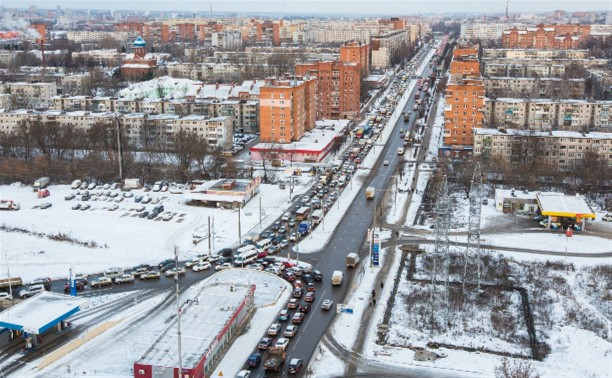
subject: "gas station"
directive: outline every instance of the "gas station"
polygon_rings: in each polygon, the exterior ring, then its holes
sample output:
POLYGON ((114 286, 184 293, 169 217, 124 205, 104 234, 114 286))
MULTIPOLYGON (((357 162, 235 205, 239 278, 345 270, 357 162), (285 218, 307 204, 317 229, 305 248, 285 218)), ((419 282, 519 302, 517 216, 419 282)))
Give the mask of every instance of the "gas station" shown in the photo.
POLYGON ((536 196, 541 215, 547 217, 545 223, 549 229, 568 229, 578 231, 585 231, 587 219, 595 219, 596 215, 582 196, 578 195, 572 196, 559 193, 540 193, 536 196))
POLYGON ((25 341, 25 349, 35 349, 41 345, 43 335, 47 335, 52 333, 56 335, 64 332, 72 326, 68 319, 88 304, 88 300, 74 296, 44 291, 0 313, 0 329, 4 328, 15 334, 20 334, 25 341))

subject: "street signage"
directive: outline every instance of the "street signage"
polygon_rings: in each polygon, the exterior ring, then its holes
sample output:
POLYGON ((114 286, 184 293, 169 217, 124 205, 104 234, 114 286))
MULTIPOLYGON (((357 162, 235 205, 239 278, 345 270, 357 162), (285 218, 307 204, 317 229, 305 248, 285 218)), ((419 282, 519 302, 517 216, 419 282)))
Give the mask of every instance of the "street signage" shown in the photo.
POLYGON ((337 305, 337 312, 338 314, 342 313, 353 314, 353 307, 351 306, 339 303, 337 305))

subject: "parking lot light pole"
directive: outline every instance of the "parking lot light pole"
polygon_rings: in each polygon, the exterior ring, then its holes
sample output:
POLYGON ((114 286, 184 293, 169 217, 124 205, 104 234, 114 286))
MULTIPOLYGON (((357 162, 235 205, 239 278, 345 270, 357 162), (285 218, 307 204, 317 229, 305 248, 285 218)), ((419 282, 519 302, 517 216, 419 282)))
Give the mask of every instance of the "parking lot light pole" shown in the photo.
POLYGON ((178 261, 178 248, 175 244, 174 250, 175 256, 175 262, 176 270, 175 279, 176 299, 177 321, 177 341, 178 363, 178 376, 181 377, 183 376, 182 371, 182 353, 180 319, 180 301, 179 284, 178 261))

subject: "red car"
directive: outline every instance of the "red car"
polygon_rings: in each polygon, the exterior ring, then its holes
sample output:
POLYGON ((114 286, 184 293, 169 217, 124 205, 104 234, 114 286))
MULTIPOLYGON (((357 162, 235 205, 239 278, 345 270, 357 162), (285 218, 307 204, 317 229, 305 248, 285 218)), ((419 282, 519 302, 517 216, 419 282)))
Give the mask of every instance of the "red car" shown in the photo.
POLYGON ((316 290, 316 289, 313 282, 309 282, 311 283, 308 283, 307 288, 307 292, 313 292, 313 294, 316 290))
POLYGON ((299 312, 295 314, 294 315, 292 319, 292 323, 295 324, 301 324, 304 318, 304 313, 299 312))
MULTIPOLYGON (((85 287, 85 286, 84 282, 80 281, 76 281, 76 290, 78 291, 82 291, 85 287)), ((64 286, 64 291, 65 293, 69 293, 70 291, 70 283, 66 283, 64 286)))
POLYGON ((268 253, 267 251, 262 251, 258 253, 257 256, 258 259, 267 257, 268 253))
POLYGON ((282 261, 282 265, 286 267, 284 268, 291 268, 295 266, 295 264, 290 262, 291 261, 282 261))
POLYGON ((304 300, 306 302, 313 302, 315 299, 315 293, 313 292, 308 292, 305 297, 304 300))

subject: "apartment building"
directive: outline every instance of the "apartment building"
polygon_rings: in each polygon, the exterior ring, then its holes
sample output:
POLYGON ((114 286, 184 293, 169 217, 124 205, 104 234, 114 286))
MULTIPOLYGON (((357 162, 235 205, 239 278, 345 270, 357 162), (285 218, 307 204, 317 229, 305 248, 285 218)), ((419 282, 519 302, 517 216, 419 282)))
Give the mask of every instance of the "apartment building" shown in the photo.
POLYGON ((340 52, 339 61, 346 63, 355 63, 359 64, 361 71, 363 77, 367 76, 370 70, 370 44, 358 41, 354 41, 346 43, 340 47, 340 52))
POLYGON ((551 131, 547 132, 510 129, 505 130, 487 129, 475 129, 473 156, 481 156, 485 161, 495 157, 503 159, 509 162, 516 162, 525 152, 525 146, 531 141, 536 140, 539 151, 537 157, 541 162, 556 165, 563 170, 567 170, 581 163, 588 153, 595 153, 599 155, 600 159, 604 159, 609 167, 612 167, 612 133, 591 132, 587 133, 572 131, 551 131))
POLYGON ((80 30, 74 31, 66 31, 66 38, 70 41, 78 43, 89 43, 98 42, 105 39, 112 39, 120 43, 128 42, 130 40, 134 38, 134 33, 123 31, 102 31, 80 30))
POLYGON ((45 109, 49 107, 52 101, 52 97, 57 95, 57 86, 55 82, 36 83, 18 82, 14 82, 12 83, 3 83, 4 90, 2 92, 12 94, 16 101, 16 106, 20 108, 30 108, 45 109))
POLYGON ((331 28, 329 29, 311 29, 306 32, 307 40, 316 43, 343 43, 351 41, 360 41, 366 43, 370 40, 372 34, 370 30, 341 29, 331 28))
POLYGON ((122 59, 122 54, 117 52, 117 50, 113 49, 102 49, 98 50, 93 50, 76 52, 72 52, 71 56, 74 61, 82 60, 87 61, 91 61, 99 65, 110 66, 115 66, 119 64, 122 59))
POLYGON ((223 30, 225 31, 211 33, 211 46, 214 47, 226 50, 239 50, 243 47, 242 35, 239 30, 223 30))
POLYGON ((89 73, 85 73, 81 74, 75 74, 65 75, 61 77, 61 94, 80 95, 85 94, 85 91, 89 90, 90 77, 89 73))
POLYGON ((316 104, 317 82, 316 78, 305 78, 301 80, 270 80, 266 86, 260 88, 260 141, 266 143, 277 143, 284 144, 299 140, 305 132, 314 129, 316 122, 316 104))
POLYGON ((612 101, 559 100, 543 99, 498 98, 498 99, 485 99, 485 123, 488 127, 499 128, 515 128, 520 129, 527 128, 544 131, 550 130, 597 131, 606 131, 612 129, 612 101))
POLYGON ((317 103, 316 120, 331 119, 353 119, 359 117, 360 104, 361 74, 360 65, 356 63, 346 63, 338 61, 331 62, 319 62, 307 64, 297 64, 295 68, 296 75, 301 76, 309 76, 317 78, 317 103))
POLYGON ((500 40, 502 36, 502 32, 509 26, 505 23, 462 23, 461 28, 460 36, 462 39, 473 40, 478 39, 484 41, 491 41, 500 40))
POLYGON ((551 98, 581 99, 584 95, 585 85, 585 79, 569 79, 565 80, 560 78, 540 78, 518 77, 485 77, 484 83, 487 94, 492 97, 551 98))
POLYGON ((506 59, 499 60, 497 59, 491 59, 489 60, 483 60, 483 72, 484 76, 508 77, 563 77, 565 73, 566 65, 560 64, 556 61, 551 60, 533 61, 506 59))
POLYGON ((585 59, 589 58, 589 51, 584 49, 527 49, 513 48, 511 49, 483 49, 483 59, 495 58, 518 59, 553 59, 557 60, 564 59, 585 59))
POLYGON ((126 136, 129 144, 139 148, 156 145, 161 145, 172 148, 172 135, 181 130, 196 134, 206 140, 210 146, 220 149, 230 149, 233 144, 233 134, 232 121, 230 117, 208 117, 197 115, 181 116, 169 114, 150 115, 141 113, 134 113, 118 115, 108 112, 93 112, 79 111, 71 112, 49 111, 39 112, 33 111, 20 110, 16 111, 0 111, 0 133, 13 133, 33 122, 54 122, 61 126, 71 126, 83 130, 87 130, 97 123, 110 124, 117 117, 121 129, 126 136))
POLYGON ((373 67, 384 68, 389 68, 394 62, 404 48, 406 48, 409 42, 409 36, 407 31, 403 30, 398 30, 380 35, 372 36, 370 44, 371 44, 371 64, 373 67))
POLYGON ((502 32, 502 48, 524 48, 547 49, 574 49, 579 47, 580 43, 586 39, 590 34, 590 25, 539 25, 536 27, 528 27, 522 28, 513 27, 502 32))
POLYGON ((466 148, 471 148, 473 141, 473 133, 475 129, 483 127, 484 113, 485 90, 482 78, 476 77, 474 78, 466 77, 452 80, 447 86, 445 96, 444 123, 444 144, 449 145, 462 146, 466 148))

